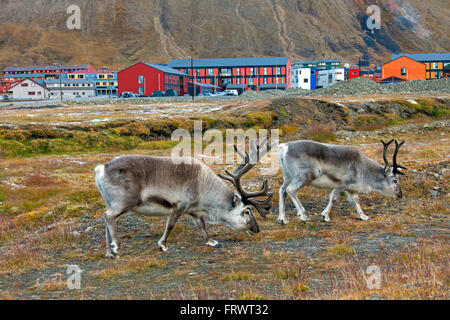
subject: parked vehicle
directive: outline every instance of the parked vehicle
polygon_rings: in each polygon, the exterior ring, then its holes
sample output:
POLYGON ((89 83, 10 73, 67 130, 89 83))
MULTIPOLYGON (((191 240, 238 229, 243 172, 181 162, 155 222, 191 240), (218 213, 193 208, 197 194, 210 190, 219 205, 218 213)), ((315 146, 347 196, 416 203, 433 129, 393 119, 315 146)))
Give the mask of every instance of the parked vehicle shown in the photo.
POLYGON ((120 98, 130 98, 134 97, 134 93, 130 92, 123 92, 120 96, 120 98))
POLYGON ((214 96, 224 96, 227 94, 225 92, 221 91, 220 92, 216 92, 216 93, 212 95, 214 96))
POLYGON ((164 97, 165 95, 164 91, 154 91, 152 96, 155 97, 164 97))
POLYGON ((228 96, 238 96, 239 94, 237 90, 233 90, 229 89, 230 90, 225 90, 225 94, 228 96))
POLYGON ((178 95, 177 91, 173 90, 174 89, 170 89, 166 91, 165 96, 178 96, 178 95))

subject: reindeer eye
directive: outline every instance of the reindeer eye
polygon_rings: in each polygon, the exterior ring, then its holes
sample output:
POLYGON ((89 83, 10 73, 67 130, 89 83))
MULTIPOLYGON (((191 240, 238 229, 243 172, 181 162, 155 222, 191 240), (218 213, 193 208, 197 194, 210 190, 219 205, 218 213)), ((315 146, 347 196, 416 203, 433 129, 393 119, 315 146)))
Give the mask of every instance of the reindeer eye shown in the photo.
POLYGON ((395 179, 392 181, 396 184, 399 182, 397 181, 399 180, 395 179))

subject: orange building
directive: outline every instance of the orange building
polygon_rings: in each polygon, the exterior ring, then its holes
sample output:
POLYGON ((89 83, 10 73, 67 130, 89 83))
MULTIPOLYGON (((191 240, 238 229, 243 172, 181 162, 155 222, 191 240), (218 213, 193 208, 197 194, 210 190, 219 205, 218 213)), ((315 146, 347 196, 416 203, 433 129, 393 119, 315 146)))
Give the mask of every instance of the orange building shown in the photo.
POLYGON ((416 61, 408 57, 402 56, 387 63, 382 66, 382 71, 381 78, 384 79, 393 77, 405 80, 426 80, 426 68, 425 64, 416 61))

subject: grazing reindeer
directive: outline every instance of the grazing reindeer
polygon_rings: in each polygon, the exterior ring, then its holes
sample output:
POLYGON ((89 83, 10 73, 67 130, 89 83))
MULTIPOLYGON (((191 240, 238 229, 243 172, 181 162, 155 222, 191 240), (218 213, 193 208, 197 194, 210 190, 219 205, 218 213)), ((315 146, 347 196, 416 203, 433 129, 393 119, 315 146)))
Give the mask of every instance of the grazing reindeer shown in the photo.
POLYGON ((306 140, 287 143, 279 146, 280 161, 285 180, 279 191, 279 212, 278 223, 287 224, 285 213, 285 201, 286 195, 290 196, 297 210, 297 215, 301 221, 307 221, 305 210, 297 196, 297 191, 304 186, 309 185, 321 188, 332 189, 328 204, 321 214, 322 218, 326 221, 330 221, 329 214, 333 203, 344 190, 349 201, 354 204, 359 219, 364 220, 370 219, 362 211, 359 202, 358 193, 367 193, 373 190, 377 191, 389 197, 402 197, 402 192, 398 183, 397 174, 404 174, 398 170, 406 168, 397 164, 397 154, 404 141, 400 143, 393 139, 386 143, 381 139, 384 147, 383 151, 384 167, 357 150, 344 146, 325 144, 306 140), (389 164, 386 155, 387 149, 394 140, 396 148, 393 157, 393 165, 389 164))
MULTIPOLYGON (((190 215, 196 222, 201 232, 205 244, 214 247, 221 247, 220 243, 210 238, 206 230, 206 221, 223 224, 234 229, 258 233, 260 229, 254 217, 250 206, 254 206, 263 217, 270 211, 272 194, 268 193, 267 180, 261 190, 253 193, 248 193, 241 187, 240 178, 257 164, 249 164, 249 156, 247 151, 243 163, 239 165, 234 174, 227 171, 228 175, 221 177, 233 183, 239 194, 236 193, 207 166, 200 161, 192 158, 151 157, 143 156, 126 156, 118 157, 104 165, 100 165, 95 168, 95 178, 96 184, 106 204, 107 209, 104 215, 106 230, 106 244, 107 248, 106 257, 115 258, 118 254, 118 245, 116 219, 121 215, 128 212, 149 216, 168 216, 165 232, 157 243, 159 248, 163 251, 167 251, 166 241, 177 220, 184 214, 190 215), (264 200, 258 200, 252 198, 266 195, 270 196, 264 200)), ((255 149, 257 160, 271 149, 268 143, 267 148, 260 153, 260 145, 255 149)))

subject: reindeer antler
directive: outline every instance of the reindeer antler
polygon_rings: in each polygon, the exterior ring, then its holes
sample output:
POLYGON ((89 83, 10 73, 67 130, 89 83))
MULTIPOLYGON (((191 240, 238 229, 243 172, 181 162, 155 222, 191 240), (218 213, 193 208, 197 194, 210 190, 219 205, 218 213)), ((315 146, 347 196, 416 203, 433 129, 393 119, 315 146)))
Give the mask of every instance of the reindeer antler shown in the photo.
POLYGON ((407 168, 403 166, 397 164, 397 155, 400 148, 405 142, 406 141, 403 141, 399 143, 397 142, 399 141, 395 140, 394 139, 396 148, 393 155, 393 171, 396 175, 397 173, 403 175, 405 174, 397 169, 402 169, 407 170, 407 168))
POLYGON ((218 174, 221 178, 231 182, 234 186, 240 195, 244 204, 251 205, 255 207, 262 217, 265 217, 269 212, 272 206, 271 202, 273 194, 272 192, 268 192, 268 181, 265 180, 260 190, 255 192, 248 192, 243 189, 240 179, 244 175, 257 164, 262 157, 270 151, 272 146, 269 144, 267 138, 258 146, 254 140, 250 140, 250 148, 252 152, 250 155, 246 150, 245 154, 238 150, 237 146, 234 144, 234 149, 243 160, 243 162, 231 173, 230 171, 226 170, 227 175, 218 174), (252 199, 256 197, 265 196, 265 195, 269 196, 263 200, 252 199), (261 147, 266 145, 265 149, 261 151, 261 147))
POLYGON ((386 166, 388 166, 390 165, 388 159, 387 161, 387 156, 386 154, 389 146, 394 140, 395 139, 391 139, 391 140, 387 142, 387 143, 382 140, 380 140, 383 145, 384 149, 383 147, 383 158, 386 166))
POLYGON ((405 174, 397 169, 400 169, 398 168, 407 170, 407 168, 397 164, 397 155, 400 148, 404 143, 405 141, 400 142, 400 143, 395 139, 391 139, 390 141, 386 142, 385 143, 382 139, 381 141, 383 145, 383 159, 385 163, 386 166, 390 166, 389 162, 387 159, 387 153, 386 155, 389 145, 393 142, 395 142, 395 148, 396 146, 393 156, 393 162, 392 166, 394 175, 395 174, 399 174, 403 175, 405 174))

